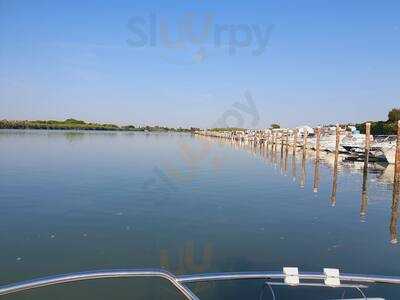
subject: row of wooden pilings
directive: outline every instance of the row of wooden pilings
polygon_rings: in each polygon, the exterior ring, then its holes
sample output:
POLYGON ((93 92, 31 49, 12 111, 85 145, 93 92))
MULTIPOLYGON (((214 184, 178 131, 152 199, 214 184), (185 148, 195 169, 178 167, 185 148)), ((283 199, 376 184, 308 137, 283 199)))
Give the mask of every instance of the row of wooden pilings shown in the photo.
MULTIPOLYGON (((269 144, 276 148, 279 143, 281 144, 281 151, 283 151, 283 146, 286 145, 286 151, 288 151, 288 147, 292 145, 294 155, 299 144, 298 142, 299 134, 297 129, 294 130, 292 143, 289 143, 289 135, 287 131, 279 137, 277 132, 268 132, 261 140, 261 142, 269 144)), ((400 184, 400 121, 398 121, 397 128, 397 139, 395 159, 394 178, 394 182, 400 184)), ((368 169, 370 149, 371 145, 370 143, 371 139, 371 123, 366 123, 365 133, 366 131, 365 144, 364 167, 364 173, 366 173, 368 169)), ((337 172, 338 162, 339 162, 340 142, 340 126, 336 124, 336 139, 334 155, 334 172, 337 172)), ((317 127, 315 131, 316 141, 315 148, 315 158, 316 162, 319 162, 321 149, 321 128, 317 127)), ((301 141, 300 145, 303 149, 303 154, 307 149, 308 132, 303 132, 303 141, 301 141)), ((229 134, 223 133, 210 133, 206 135, 223 138, 231 138, 229 134)))
MULTIPOLYGON (((398 231, 397 226, 399 213, 398 209, 400 198, 400 120, 398 123, 396 149, 396 155, 394 171, 394 178, 391 208, 391 213, 389 229, 390 231, 390 241, 393 245, 398 243, 398 231)), ((360 216, 363 220, 367 214, 368 200, 368 169, 370 148, 371 124, 366 122, 365 154, 361 195, 360 216)), ((289 143, 289 135, 287 134, 279 140, 276 133, 269 135, 260 145, 264 144, 268 146, 272 146, 271 150, 277 153, 277 145, 280 144, 281 158, 282 160, 285 150, 285 170, 286 168, 286 161, 289 150, 289 146, 293 146, 293 158, 295 158, 298 145, 298 133, 296 130, 293 137, 293 143, 289 143)), ((338 184, 338 168, 339 160, 340 138, 340 128, 337 124, 336 133, 332 187, 330 199, 332 207, 336 205, 336 197, 338 184)), ((321 146, 320 144, 321 138, 321 131, 318 127, 315 131, 316 136, 315 153, 314 177, 313 188, 314 192, 318 192, 319 182, 319 170, 321 146)), ((302 160, 302 175, 299 186, 304 187, 305 177, 305 165, 307 146, 307 132, 303 136, 303 142, 301 146, 303 155, 302 160)))
MULTIPOLYGON (((395 157, 394 178, 394 192, 398 194, 400 191, 400 127, 400 121, 398 121, 397 126, 397 136, 395 157)), ((334 174, 333 191, 332 195, 336 195, 337 183, 337 177, 339 157, 340 141, 340 126, 336 124, 336 138, 335 142, 334 163, 334 174)), ((370 152, 371 130, 371 123, 367 122, 365 130, 366 134, 365 139, 365 150, 364 161, 363 176, 367 176, 368 172, 369 156, 370 152)), ((318 126, 316 129, 316 135, 315 158, 316 166, 319 162, 320 158, 320 148, 321 130, 318 126)), ((307 149, 307 140, 308 134, 306 131, 303 135, 303 141, 302 145, 303 149, 303 154, 304 156, 307 149)), ((298 133, 295 129, 293 139, 293 154, 295 154, 297 143, 298 133)), ((276 146, 277 142, 276 134, 273 134, 272 139, 267 136, 267 143, 270 142, 276 146)), ((290 145, 289 144, 288 139, 288 134, 286 134, 286 146, 290 145)), ((282 147, 283 145, 283 137, 282 139, 282 147)))

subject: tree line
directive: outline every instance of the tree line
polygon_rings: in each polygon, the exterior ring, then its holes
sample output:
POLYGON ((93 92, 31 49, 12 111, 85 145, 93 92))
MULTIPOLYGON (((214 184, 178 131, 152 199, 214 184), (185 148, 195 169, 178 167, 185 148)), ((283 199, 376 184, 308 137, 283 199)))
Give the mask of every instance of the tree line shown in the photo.
POLYGON ((163 131, 186 132, 190 132, 198 130, 198 128, 190 127, 192 128, 172 128, 164 126, 136 126, 132 125, 120 126, 113 124, 88 123, 84 121, 80 120, 72 119, 67 119, 63 121, 55 120, 0 120, 0 129, 35 129, 58 130, 93 130, 116 131, 163 131))
MULTIPOLYGON (((397 130, 397 123, 400 119, 400 109, 398 108, 393 108, 388 114, 388 119, 385 121, 380 121, 370 122, 371 124, 371 134, 374 135, 392 135, 396 134, 397 130)), ((356 127, 361 133, 365 133, 365 124, 366 122, 360 124, 356 124, 356 127)))

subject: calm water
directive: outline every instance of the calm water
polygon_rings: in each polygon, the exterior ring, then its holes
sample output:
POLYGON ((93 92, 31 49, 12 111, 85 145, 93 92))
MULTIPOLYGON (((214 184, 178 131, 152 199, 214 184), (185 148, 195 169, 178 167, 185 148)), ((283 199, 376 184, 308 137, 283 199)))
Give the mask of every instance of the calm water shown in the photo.
MULTIPOLYGON (((391 243, 397 236, 396 210, 392 208, 392 168, 372 164, 363 189, 362 163, 340 163, 336 196, 332 198, 332 177, 333 157, 325 155, 319 168, 319 181, 315 182, 313 153, 309 153, 303 162, 299 151, 294 161, 290 148, 288 157, 278 149, 274 154, 269 149, 182 134, 165 134, 41 131, 0 131, 0 270, 0 285, 45 275, 96 269, 138 267, 162 267, 178 274, 221 271, 279 270, 284 266, 298 266, 305 271, 319 271, 326 266, 339 268, 344 272, 389 275, 400 275, 400 245, 391 243)), ((157 280, 124 279, 91 282, 41 289, 3 299, 180 299, 169 285, 157 280)), ((202 299, 258 299, 263 282, 196 284, 194 289, 202 299)), ((383 290, 369 289, 369 296, 383 295, 396 300, 400 290, 392 288, 383 290)), ((288 299, 289 295, 304 295, 310 291, 277 289, 281 299, 288 299)), ((340 298, 341 294, 335 291, 328 298, 340 298)), ((319 299, 315 294, 309 299, 319 299)))

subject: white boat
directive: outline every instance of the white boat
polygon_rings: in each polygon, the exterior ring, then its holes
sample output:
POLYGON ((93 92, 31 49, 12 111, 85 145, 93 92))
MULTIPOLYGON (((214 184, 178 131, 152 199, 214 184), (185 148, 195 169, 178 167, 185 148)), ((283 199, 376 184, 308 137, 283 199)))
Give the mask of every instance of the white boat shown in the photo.
MULTIPOLYGON (((366 136, 365 134, 355 133, 349 133, 343 138, 341 142, 341 146, 347 151, 350 152, 354 152, 352 151, 358 152, 362 151, 365 147, 366 136)), ((371 134, 371 137, 370 142, 373 142, 373 138, 371 134)))
POLYGON ((395 164, 395 161, 396 147, 394 146, 383 147, 382 150, 382 151, 385 156, 385 157, 389 164, 395 164))
MULTIPOLYGON (((330 152, 335 152, 336 148, 336 135, 331 134, 329 135, 322 135, 321 138, 320 142, 321 148, 322 150, 330 152)), ((344 137, 343 135, 340 135, 339 140, 339 144, 340 146, 341 144, 341 142, 344 137)), ((339 151, 345 151, 343 147, 339 146, 339 151)))
POLYGON ((397 141, 397 137, 395 136, 388 136, 382 139, 379 139, 373 144, 371 148, 378 156, 381 151, 382 154, 389 164, 394 164, 395 162, 396 146, 397 141))

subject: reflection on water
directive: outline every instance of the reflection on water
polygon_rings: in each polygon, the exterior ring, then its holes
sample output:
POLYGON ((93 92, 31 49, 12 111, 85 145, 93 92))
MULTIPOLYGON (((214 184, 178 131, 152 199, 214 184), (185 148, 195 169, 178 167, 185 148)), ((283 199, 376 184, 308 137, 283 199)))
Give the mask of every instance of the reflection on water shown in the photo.
POLYGON ((367 168, 365 168, 363 174, 363 179, 361 196, 361 200, 360 217, 363 218, 365 217, 367 212, 368 198, 368 173, 367 168))
POLYGON ((292 178, 295 183, 297 175, 296 166, 296 151, 293 152, 291 163, 292 161, 292 178))
POLYGON ((320 169, 319 166, 320 162, 318 158, 316 158, 314 165, 314 174, 313 189, 314 193, 316 193, 318 192, 319 184, 320 169))
MULTIPOLYGON (((236 141, 206 137, 200 137, 212 141, 226 145, 230 145, 237 149, 247 150, 253 154, 256 147, 260 147, 259 155, 264 158, 264 161, 276 165, 277 161, 277 148, 279 145, 280 157, 280 169, 282 173, 287 174, 288 172, 289 148, 292 148, 291 161, 291 176, 295 182, 297 177, 296 167, 297 165, 296 156, 300 150, 301 154, 301 172, 299 182, 300 189, 306 187, 307 167, 307 160, 312 162, 315 155, 314 163, 313 182, 312 188, 314 193, 318 193, 320 181, 320 165, 322 163, 332 169, 332 182, 330 200, 331 206, 335 207, 337 203, 338 181, 341 169, 345 169, 354 172, 358 172, 362 174, 361 198, 360 207, 360 215, 361 221, 365 222, 367 213, 368 201, 368 188, 369 182, 368 178, 370 173, 377 174, 376 179, 381 183, 393 189, 390 224, 391 244, 397 244, 397 228, 399 188, 394 182, 394 165, 374 163, 368 162, 368 156, 366 156, 364 162, 353 161, 349 161, 340 156, 338 151, 333 154, 316 151, 312 151, 303 146, 300 148, 294 147, 288 142, 288 138, 282 139, 274 144, 266 143, 259 143, 248 141, 236 141)), ((297 139, 297 135, 294 135, 293 144, 297 139)), ((276 142, 276 136, 272 139, 276 142)), ((306 136, 302 139, 306 140, 306 136)))
POLYGON ((397 229, 398 213, 398 206, 400 191, 400 185, 395 183, 392 196, 391 217, 390 222, 390 234, 391 240, 389 241, 393 244, 397 244, 398 242, 398 233, 397 229))
MULTIPOLYGON (((163 267, 175 273, 269 270, 280 270, 284 266, 298 266, 305 271, 320 271, 324 266, 337 267, 348 273, 397 274, 400 268, 397 225, 398 215, 399 187, 393 188, 393 166, 368 163, 366 175, 363 162, 345 161, 343 157, 321 152, 318 160, 314 151, 292 147, 293 140, 271 144, 240 142, 182 134, 28 131, 0 131, 0 241, 0 284, 41 276, 94 269, 134 267, 163 267), (331 207, 329 199, 334 189, 336 207, 331 207)), ((137 290, 114 289, 112 296, 101 293, 75 297, 79 292, 64 291, 54 296, 45 292, 29 299, 83 299, 87 300, 112 299, 176 299, 150 284, 146 286, 135 285, 137 290)), ((243 287, 242 283, 230 283, 222 286, 195 285, 205 299, 257 299, 262 281, 243 287)))
POLYGON ((306 150, 307 149, 303 148, 303 152, 301 164, 301 174, 300 183, 300 187, 303 188, 305 187, 306 177, 306 150))

